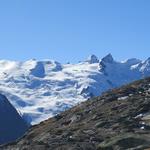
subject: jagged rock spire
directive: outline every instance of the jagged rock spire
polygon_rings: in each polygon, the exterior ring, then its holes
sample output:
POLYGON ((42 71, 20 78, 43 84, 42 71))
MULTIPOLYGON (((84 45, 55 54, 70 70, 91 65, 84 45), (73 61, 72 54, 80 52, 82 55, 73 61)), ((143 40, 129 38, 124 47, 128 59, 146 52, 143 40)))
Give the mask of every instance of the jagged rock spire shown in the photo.
POLYGON ((87 60, 87 62, 91 63, 89 64, 98 63, 99 62, 98 58, 96 58, 98 57, 93 54, 89 56, 87 60))
POLYGON ((107 64, 110 64, 114 62, 114 60, 111 54, 109 52, 109 54, 102 58, 99 64, 100 69, 103 73, 104 71, 105 76, 107 74, 105 69, 106 69, 107 64))
POLYGON ((111 54, 109 52, 109 54, 104 57, 103 57, 101 61, 108 63, 112 63, 114 60, 111 54))

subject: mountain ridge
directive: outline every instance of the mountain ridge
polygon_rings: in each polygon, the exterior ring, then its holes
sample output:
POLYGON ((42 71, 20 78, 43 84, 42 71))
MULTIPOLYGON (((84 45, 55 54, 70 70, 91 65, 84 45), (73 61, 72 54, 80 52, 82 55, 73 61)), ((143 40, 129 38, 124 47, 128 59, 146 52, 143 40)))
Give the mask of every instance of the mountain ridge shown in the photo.
POLYGON ((91 99, 76 106, 58 115, 30 128, 30 130, 25 134, 23 138, 13 143, 5 145, 0 147, 1 150, 19 149, 20 150, 26 149, 27 150, 33 149, 40 150, 80 150, 109 150, 125 150, 123 149, 132 150, 145 150, 150 148, 150 83, 150 78, 146 78, 120 87, 120 88, 113 89, 103 93, 102 95, 91 99))
POLYGON ((38 61, 33 59, 23 62, 3 60, 0 60, 0 92, 7 96, 13 106, 21 113, 23 118, 27 121, 32 124, 37 124, 42 121, 56 115, 61 112, 76 105, 81 102, 86 100, 91 97, 100 95, 101 93, 110 89, 115 88, 120 86, 145 77, 150 76, 150 64, 149 59, 142 61, 135 59, 129 59, 122 62, 116 61, 110 53, 101 59, 94 55, 92 55, 86 60, 76 64, 62 64, 56 61, 48 60, 43 60, 38 61))

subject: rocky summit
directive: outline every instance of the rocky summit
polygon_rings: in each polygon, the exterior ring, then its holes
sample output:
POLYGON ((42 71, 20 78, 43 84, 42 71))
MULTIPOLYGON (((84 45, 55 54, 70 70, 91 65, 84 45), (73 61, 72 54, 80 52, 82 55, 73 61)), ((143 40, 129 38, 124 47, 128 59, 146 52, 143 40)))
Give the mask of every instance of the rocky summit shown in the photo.
POLYGON ((6 145, 0 147, 1 150, 127 150, 146 150, 150 148, 150 77, 142 80, 137 81, 117 89, 114 89, 102 94, 100 97, 96 97, 80 104, 52 118, 30 128, 28 132, 19 140, 13 143, 6 145))

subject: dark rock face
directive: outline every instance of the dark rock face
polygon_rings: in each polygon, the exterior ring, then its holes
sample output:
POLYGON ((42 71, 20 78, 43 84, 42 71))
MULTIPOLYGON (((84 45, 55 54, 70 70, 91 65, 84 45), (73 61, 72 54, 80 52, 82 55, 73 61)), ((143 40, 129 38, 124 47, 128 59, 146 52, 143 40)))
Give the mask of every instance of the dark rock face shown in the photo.
POLYGON ((16 110, 9 102, 6 97, 0 94, 0 144, 7 143, 13 141, 23 135, 28 128, 28 127, 27 123, 23 120, 16 110))
POLYGON ((123 150, 127 149, 142 150, 150 148, 150 78, 147 78, 122 87, 121 88, 112 90, 105 93, 100 97, 96 97, 81 104, 73 108, 62 113, 55 117, 43 122, 40 124, 32 127, 23 138, 19 140, 14 143, 10 144, 0 147, 1 150, 41 150, 123 150))
POLYGON ((101 61, 107 63, 113 63, 114 60, 111 54, 106 55, 104 58, 103 57, 101 61))
POLYGON ((97 57, 98 56, 92 55, 91 54, 88 58, 87 62, 89 62, 91 64, 95 63, 99 63, 99 61, 97 57))

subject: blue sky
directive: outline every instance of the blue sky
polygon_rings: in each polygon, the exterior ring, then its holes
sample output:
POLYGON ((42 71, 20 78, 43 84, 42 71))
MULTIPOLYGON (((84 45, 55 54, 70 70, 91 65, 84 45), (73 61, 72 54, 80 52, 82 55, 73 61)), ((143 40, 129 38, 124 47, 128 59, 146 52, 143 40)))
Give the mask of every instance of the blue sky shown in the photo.
POLYGON ((118 60, 125 59, 131 57, 135 57, 143 59, 150 57, 150 0, 0 0, 0 59, 25 60, 33 58, 40 59, 48 58, 57 60, 61 62, 76 62, 80 60, 84 60, 89 54, 95 54, 101 58, 108 53, 111 53, 118 60))

